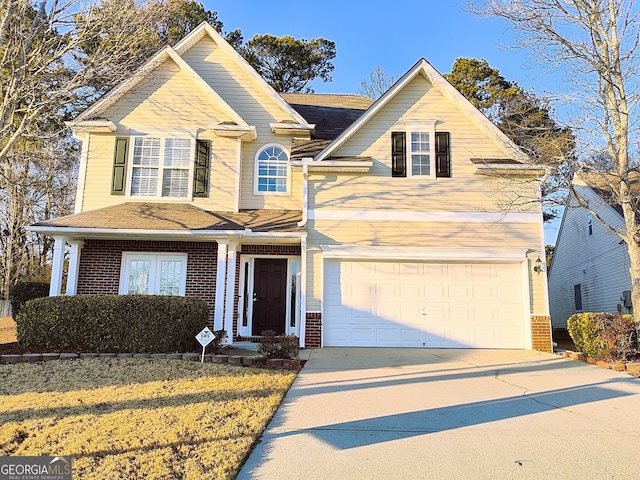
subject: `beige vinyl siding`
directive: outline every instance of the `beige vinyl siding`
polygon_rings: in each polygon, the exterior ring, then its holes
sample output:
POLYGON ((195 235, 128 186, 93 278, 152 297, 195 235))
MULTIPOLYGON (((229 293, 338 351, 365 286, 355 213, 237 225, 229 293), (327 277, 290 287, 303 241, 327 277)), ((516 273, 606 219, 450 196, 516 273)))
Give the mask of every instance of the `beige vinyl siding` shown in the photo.
MULTIPOLYGON (((311 198, 310 208, 324 208, 367 209, 371 208, 430 211, 500 211, 503 206, 516 200, 513 182, 502 182, 495 178, 476 174, 470 158, 505 158, 504 152, 463 114, 423 78, 419 75, 380 112, 366 124, 344 145, 336 151, 335 156, 368 156, 373 158, 373 167, 368 174, 360 176, 328 176, 322 186, 320 176, 312 177, 315 184, 314 194, 311 198), (435 131, 450 132, 451 178, 391 178, 391 131, 406 131, 406 120, 415 121, 420 119, 437 120, 435 131)), ((528 200, 537 196, 537 182, 520 180, 517 189, 524 189, 528 192, 522 197, 528 200)), ((525 200, 518 210, 539 208, 525 200)))
MULTIPOLYGON (((487 223, 464 222, 362 221, 340 221, 318 220, 308 222, 308 272, 308 301, 307 308, 311 311, 319 310, 322 296, 322 256, 321 245, 395 246, 409 247, 482 249, 500 247, 522 249, 524 255, 526 251, 534 251, 535 259, 539 255, 544 256, 540 251, 540 225, 536 223, 509 223, 505 222, 487 223)), ((543 277, 535 275, 530 286, 532 313, 547 315, 545 288, 543 277)))
POLYGON ((125 197, 121 195, 111 195, 111 185, 112 179, 116 135, 96 134, 91 134, 86 137, 89 142, 85 179, 83 201, 81 207, 81 211, 87 211, 123 203, 125 197))
POLYGON ((105 111, 103 115, 116 123, 120 130, 132 129, 142 131, 153 129, 177 127, 194 131, 212 126, 221 122, 230 120, 228 115, 217 105, 213 101, 210 95, 201 88, 171 60, 166 60, 131 91, 126 94, 115 104, 105 111))
MULTIPOLYGON (((617 305, 622 303, 621 298, 623 290, 631 290, 631 280, 629 270, 629 259, 626 244, 620 242, 620 238, 593 217, 592 223, 593 235, 588 235, 588 212, 581 208, 566 208, 558 236, 552 267, 549 273, 549 295, 552 324, 554 328, 566 328, 566 320, 576 312, 574 301, 574 285, 581 284, 583 312, 593 311, 617 313, 617 305)), ((608 223, 616 228, 624 228, 623 219, 614 209, 603 204, 595 192, 585 186, 575 185, 578 192, 593 208, 600 203, 599 213, 608 223)))
POLYGON ((256 127, 258 136, 257 140, 243 143, 240 209, 300 209, 302 200, 301 195, 301 170, 292 171, 289 195, 254 195, 254 165, 256 153, 265 145, 274 143, 282 145, 289 153, 293 136, 275 135, 268 124, 285 120, 292 120, 290 113, 269 96, 259 83, 212 41, 209 37, 205 37, 184 54, 183 58, 221 97, 237 113, 249 124, 256 127))

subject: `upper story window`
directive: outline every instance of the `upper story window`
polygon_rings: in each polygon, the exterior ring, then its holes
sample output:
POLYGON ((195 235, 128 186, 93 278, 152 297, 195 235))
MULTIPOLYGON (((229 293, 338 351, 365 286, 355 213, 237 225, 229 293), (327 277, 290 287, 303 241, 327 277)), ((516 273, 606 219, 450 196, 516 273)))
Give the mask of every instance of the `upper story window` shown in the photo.
POLYGON ((134 136, 117 138, 116 143, 111 193, 115 195, 128 195, 134 197, 152 197, 185 198, 208 195, 209 174, 211 149, 210 142, 181 137, 134 136))
POLYGON ((255 167, 256 171, 255 176, 254 193, 258 194, 277 193, 287 193, 289 190, 289 160, 288 155, 282 146, 275 144, 270 144, 261 148, 257 153, 255 167))
POLYGON ((407 131, 391 132, 391 147, 392 177, 415 177, 428 178, 447 177, 451 176, 450 144, 448 132, 435 132, 435 122, 424 125, 407 125, 407 131), (407 154, 407 143, 409 143, 408 148, 409 152, 407 154))
POLYGON ((588 216, 588 234, 589 236, 593 235, 593 227, 592 216, 590 213, 588 216))

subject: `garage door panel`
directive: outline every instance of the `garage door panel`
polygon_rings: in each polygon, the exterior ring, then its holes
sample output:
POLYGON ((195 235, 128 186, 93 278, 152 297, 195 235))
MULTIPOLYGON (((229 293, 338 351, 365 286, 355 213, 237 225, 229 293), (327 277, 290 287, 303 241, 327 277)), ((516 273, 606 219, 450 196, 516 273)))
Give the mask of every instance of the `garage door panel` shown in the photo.
POLYGON ((398 346, 525 348, 524 307, 522 288, 521 263, 484 264, 326 260, 324 267, 324 302, 323 306, 324 328, 323 336, 325 345, 398 346))

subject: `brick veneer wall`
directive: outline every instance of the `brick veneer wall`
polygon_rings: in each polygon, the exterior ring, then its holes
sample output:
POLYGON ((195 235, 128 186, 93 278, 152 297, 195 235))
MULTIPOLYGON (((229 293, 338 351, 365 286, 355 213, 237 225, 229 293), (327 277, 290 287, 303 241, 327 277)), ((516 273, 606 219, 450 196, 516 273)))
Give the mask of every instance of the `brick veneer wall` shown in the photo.
POLYGON ((172 242, 150 241, 120 240, 85 240, 80 257, 77 294, 117 294, 119 289, 122 252, 187 253, 187 271, 185 295, 204 299, 207 303, 209 308, 209 323, 213 322, 215 298, 215 285, 217 269, 217 243, 191 242, 172 242))
POLYGON ((321 346, 322 318, 322 314, 319 312, 307 312, 306 317, 305 344, 305 348, 318 348, 321 346))
POLYGON ((549 353, 553 353, 551 326, 550 316, 540 315, 531 315, 532 346, 533 350, 536 350, 549 353))

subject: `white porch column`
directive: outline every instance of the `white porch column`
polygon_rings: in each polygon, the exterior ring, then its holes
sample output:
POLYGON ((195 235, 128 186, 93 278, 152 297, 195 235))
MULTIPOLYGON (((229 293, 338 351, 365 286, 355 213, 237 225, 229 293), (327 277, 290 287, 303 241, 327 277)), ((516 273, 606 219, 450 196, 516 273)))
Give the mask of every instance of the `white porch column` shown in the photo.
POLYGON ((234 300, 235 292, 236 269, 237 251, 237 242, 230 242, 227 254, 227 284, 225 308, 223 328, 228 331, 227 343, 233 343, 233 326, 234 300))
POLYGON ((66 295, 75 295, 77 292, 77 288, 79 268, 80 254, 83 243, 82 241, 71 241, 71 246, 69 254, 69 264, 66 289, 66 295))
POLYGON ((228 241, 218 241, 217 262, 217 268, 215 292, 214 328, 214 330, 219 330, 223 328, 224 318, 224 308, 225 294, 226 274, 227 252, 228 241))
POLYGON ((52 269, 49 296, 58 296, 61 294, 63 274, 65 242, 65 237, 61 236, 54 236, 54 243, 52 269))

